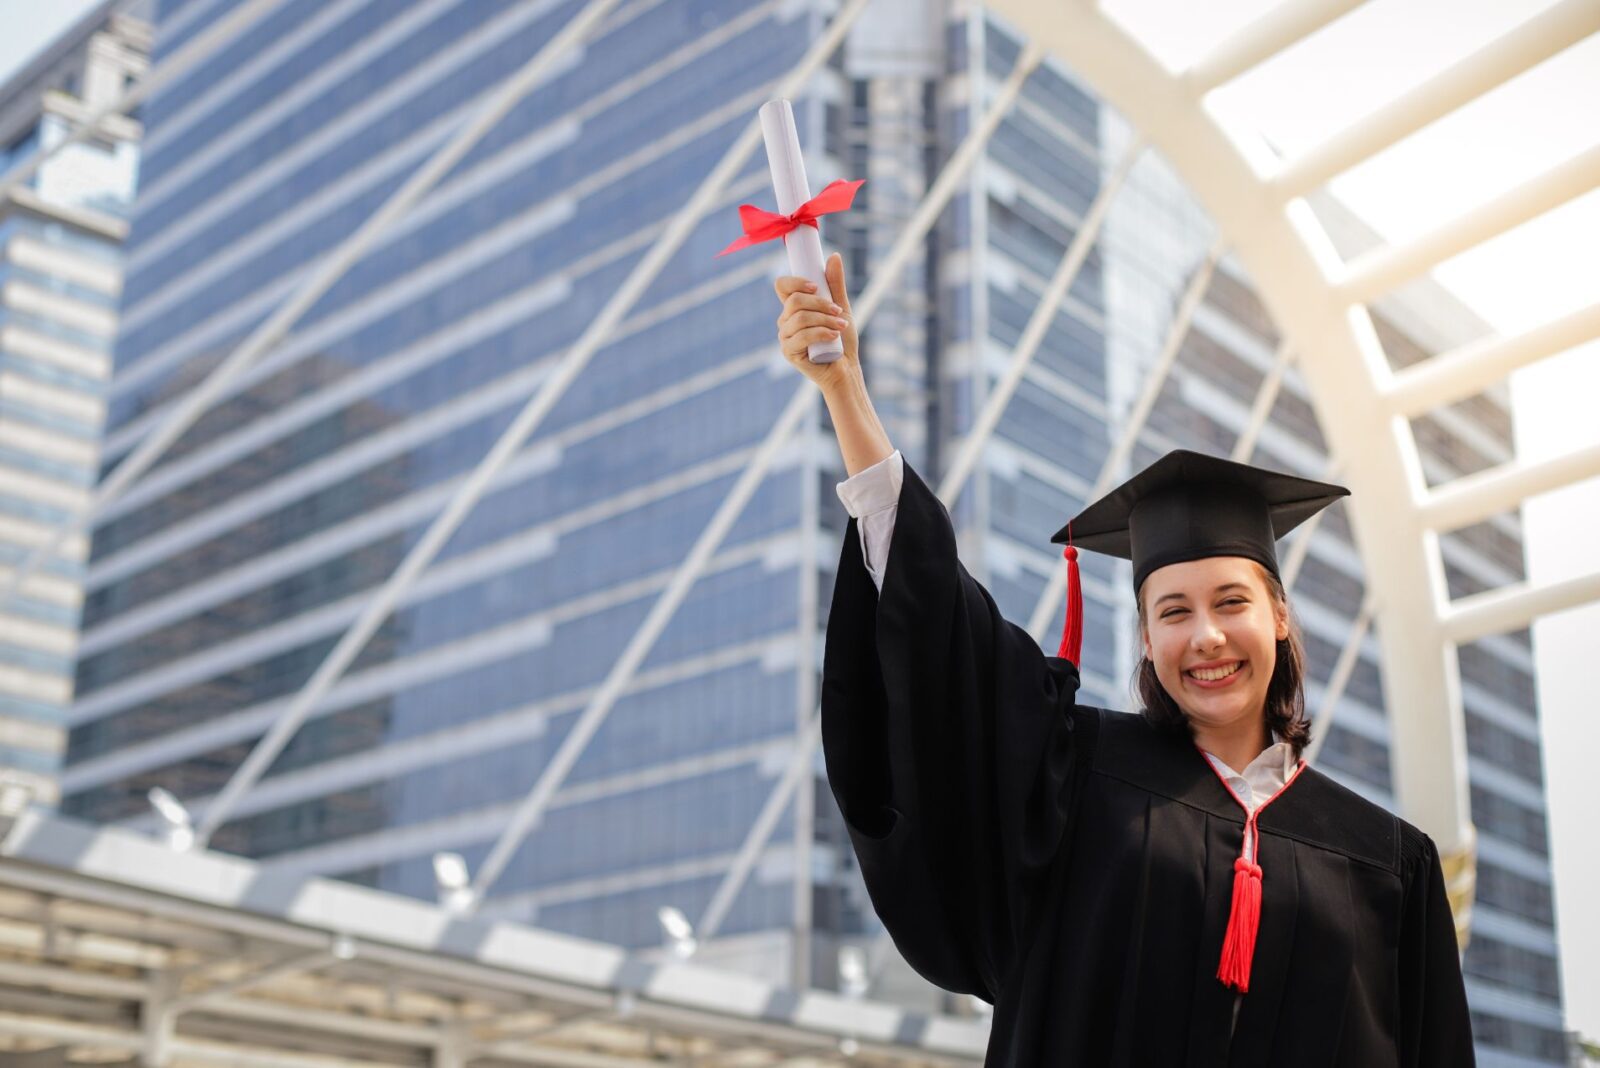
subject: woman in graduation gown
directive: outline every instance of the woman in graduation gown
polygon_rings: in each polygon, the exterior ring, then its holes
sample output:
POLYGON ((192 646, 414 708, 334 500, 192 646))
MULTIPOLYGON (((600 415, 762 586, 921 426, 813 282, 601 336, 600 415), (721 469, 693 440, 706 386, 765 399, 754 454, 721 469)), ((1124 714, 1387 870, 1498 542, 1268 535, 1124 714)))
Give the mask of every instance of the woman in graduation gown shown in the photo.
POLYGON ((779 340, 787 359, 822 388, 851 478, 839 490, 851 512, 829 614, 822 695, 826 767, 875 908, 904 958, 932 983, 994 1004, 989 1066, 1103 1065, 1460 1066, 1475 1063, 1458 951, 1437 848, 1424 832, 1330 780, 1299 757, 1309 736, 1300 689, 1299 650, 1277 575, 1274 541, 1346 490, 1193 453, 1172 453, 1078 516, 1053 540, 1079 547, 1132 559, 1141 618, 1141 716, 1080 705, 1073 601, 1061 655, 1046 657, 1028 633, 1002 618, 988 592, 961 566, 947 510, 886 438, 862 382, 841 263, 836 255, 826 265, 832 301, 798 277, 780 278, 779 340), (818 366, 805 357, 809 343, 843 334, 845 358, 818 366))

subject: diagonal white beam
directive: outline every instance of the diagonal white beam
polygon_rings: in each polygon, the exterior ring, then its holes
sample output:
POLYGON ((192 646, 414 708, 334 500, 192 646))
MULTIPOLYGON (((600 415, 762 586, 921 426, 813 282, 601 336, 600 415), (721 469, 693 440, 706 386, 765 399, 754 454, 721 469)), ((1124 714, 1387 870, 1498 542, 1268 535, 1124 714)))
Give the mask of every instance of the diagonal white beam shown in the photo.
MULTIPOLYGON (((236 802, 265 771, 318 702, 325 696, 478 502, 503 467, 531 435, 677 251, 760 141, 760 122, 753 118, 736 140, 541 387, 518 414, 396 570, 243 763, 202 816, 195 836, 203 846, 236 802)), ((867 0, 851 0, 777 88, 777 96, 793 96, 835 48, 867 0)), ((622 688, 609 685, 620 673, 615 668, 594 703, 613 704, 622 688)), ((569 741, 586 728, 591 731, 582 715, 569 733, 569 741)), ((503 867, 510 857, 497 850, 489 859, 503 867)), ((676 575, 657 607, 678 589, 676 575)), ((622 667, 640 644, 636 641, 618 664, 622 667)), ((567 759, 565 742, 551 763, 567 759)), ((537 795, 540 810, 554 790, 537 795)), ((482 900, 475 882, 473 904, 482 900)), ((594 0, 609 7, 617 0, 594 0)), ((565 778, 570 762, 555 779, 565 778)), ((582 747, 569 754, 573 761, 582 747)), ((630 678, 636 662, 625 673, 630 678)))
POLYGON ((1418 517, 1424 526, 1438 532, 1460 529, 1516 507, 1528 498, 1552 491, 1585 479, 1600 476, 1600 442, 1545 460, 1534 462, 1515 460, 1478 473, 1462 477, 1429 490, 1418 505, 1418 517))
POLYGON ((1455 600, 1443 614, 1442 625, 1443 637, 1457 645, 1471 643, 1489 635, 1519 630, 1531 624, 1535 619, 1600 600, 1600 570, 1589 574, 1560 581, 1541 584, 1522 583, 1455 600))
MULTIPOLYGON (((472 908, 481 903, 526 836, 537 826, 547 805, 688 592, 803 417, 812 411, 818 395, 809 382, 803 382, 665 589, 594 697, 579 717, 491 850, 472 885, 472 908)), ((988 115, 952 155, 853 310, 858 337, 900 274, 908 258, 920 245, 1030 73, 1042 59, 1041 49, 1026 48, 988 115)), ((857 3, 839 14, 832 34, 821 43, 835 42, 863 6, 857 3)), ((775 803, 770 795, 758 824, 775 803)))
POLYGON ((1297 533, 1295 540, 1291 542, 1280 565, 1280 578, 1286 592, 1291 592, 1308 556, 1315 533, 1324 513, 1319 512, 1304 522, 1297 533))
POLYGON ((513 815, 474 878, 469 905, 474 910, 501 875, 524 839, 538 826, 549 803, 626 687, 751 497, 788 439, 815 404, 815 395, 797 389, 737 481, 604 680, 513 815))
MULTIPOLYGON (((1329 511, 1325 509, 1316 513, 1302 524, 1280 563, 1280 579, 1287 593, 1292 591, 1309 553, 1316 530, 1329 511)), ((1338 465, 1330 461, 1318 478, 1323 481, 1332 481, 1340 475, 1338 465)))
POLYGON ((1578 154, 1550 170, 1405 243, 1367 253, 1350 262, 1333 286, 1340 304, 1366 303, 1449 259, 1600 186, 1600 144, 1578 154))
POLYGON ((319 970, 346 958, 330 949, 316 951, 272 964, 237 978, 175 998, 167 1004, 167 1010, 176 1015, 200 1008, 217 1000, 257 988, 280 978, 319 970))
MULTIPOLYGON (((856 312, 856 332, 877 308, 892 281, 898 279, 902 268, 955 193, 955 189, 1010 110, 1028 77, 1043 59, 1043 51, 1031 45, 1021 55, 979 123, 971 129, 949 159, 909 223, 891 247, 856 312)), ((718 932, 776 828, 793 795, 808 774, 822 736, 822 716, 819 710, 798 738, 796 752, 756 816, 734 858, 693 930, 702 941, 718 932)), ((943 499, 953 500, 959 486, 951 494, 943 499)), ((1090 228, 1085 220, 1079 234, 1090 228)), ((1082 265, 1084 254, 1078 254, 1078 264, 1082 265)))
POLYGON ((583 39, 620 0, 593 0, 503 83, 490 101, 349 236, 315 266, 287 300, 179 402, 169 416, 123 460, 97 488, 83 514, 39 543, 0 592, 0 608, 7 604, 31 574, 69 539, 84 532, 94 516, 122 493, 160 458, 238 378, 285 337, 289 331, 366 253, 387 228, 409 211, 539 82, 562 54, 583 39))
POLYGON ((1236 462, 1248 462, 1280 392, 1285 373, 1294 356, 1286 341, 1279 344, 1273 362, 1256 393, 1247 422, 1230 453, 1230 459, 1236 462))
POLYGON ((1475 395, 1506 379, 1512 372, 1553 355, 1565 352, 1600 336, 1600 301, 1512 337, 1491 337, 1434 356, 1396 372, 1384 393, 1393 413, 1409 418, 1475 395))
POLYGON ((735 857, 695 926, 696 937, 706 942, 716 935, 759 858, 768 843, 797 788, 813 767, 816 749, 820 745, 822 721, 820 712, 815 712, 803 732, 797 736, 796 749, 784 772, 769 794, 735 857))
MULTIPOLYGON (((184 399, 168 421, 142 442, 102 486, 91 505, 90 515, 124 489, 185 431, 230 383, 270 349, 365 254, 380 234, 413 206, 540 81, 561 55, 582 40, 619 1, 592 0, 501 86, 489 103, 309 275, 288 301, 184 399)), ((302 699, 289 708, 208 807, 197 829, 196 845, 204 847, 238 797, 263 773, 298 725, 278 730, 295 713, 302 721, 310 704, 302 699)), ((306 689, 333 682, 382 620, 363 616, 356 626, 369 625, 368 633, 353 642, 350 631, 323 663, 306 689)))
MULTIPOLYGON (((1292 594, 1299 576, 1308 557, 1317 528, 1327 514, 1326 510, 1315 514, 1302 524, 1280 563, 1280 580, 1287 594, 1292 594)), ((1336 469, 1330 464, 1328 471, 1322 476, 1323 480, 1330 480, 1336 476, 1336 469)))
POLYGON ((980 453, 999 422, 1060 310, 1060 306, 1097 239, 1111 205, 1143 150, 1143 142, 1135 140, 1128 147, 1108 178, 1101 186, 1032 314, 1004 372, 991 389, 982 411, 964 440, 938 490, 938 496, 947 503, 955 500, 975 466, 980 453))
POLYGON ((1280 201, 1302 196, 1347 170, 1600 29, 1600 5, 1591 0, 1564 0, 1529 20, 1285 164, 1267 184, 1280 201))
MULTIPOLYGON (((1223 252, 1221 241, 1214 244, 1190 281, 1176 309, 1159 354, 1147 373, 1141 393, 1120 428, 1118 437, 1106 458, 1089 495, 1090 502, 1104 495, 1123 470, 1164 386, 1223 252)), ((1054 570, 1029 618, 1027 630, 1036 640, 1041 642, 1065 592, 1066 568, 1064 563, 1054 570)))
MULTIPOLYGON (((525 1042, 530 1039, 545 1036, 583 1023, 615 1016, 617 1009, 613 1006, 580 1009, 534 1023, 524 1021, 508 1023, 476 1019, 470 1022, 471 1030, 463 1035, 462 1051, 481 1056, 489 1056, 494 1046, 525 1042)), ((525 1018, 528 1014, 523 1012, 514 1014, 525 1018)))
POLYGON ((1337 705, 1349 683, 1359 659, 1361 649, 1377 609, 1375 598, 1369 593, 1363 600, 1359 612, 1352 622, 1345 641, 1327 682, 1322 700, 1312 720, 1312 738, 1303 755, 1309 763, 1316 760, 1330 730, 1337 705))
POLYGON ((1190 93, 1200 96, 1236 78, 1362 4, 1366 0, 1289 0, 1278 4, 1224 41, 1183 73, 1180 78, 1190 93))
POLYGON ((279 4, 282 0, 247 0, 201 32, 140 79, 121 96, 98 110, 73 128, 59 141, 40 150, 0 177, 0 204, 10 200, 14 193, 32 178, 43 165, 68 146, 81 143, 98 133, 109 118, 130 112, 157 90, 210 57, 279 4))

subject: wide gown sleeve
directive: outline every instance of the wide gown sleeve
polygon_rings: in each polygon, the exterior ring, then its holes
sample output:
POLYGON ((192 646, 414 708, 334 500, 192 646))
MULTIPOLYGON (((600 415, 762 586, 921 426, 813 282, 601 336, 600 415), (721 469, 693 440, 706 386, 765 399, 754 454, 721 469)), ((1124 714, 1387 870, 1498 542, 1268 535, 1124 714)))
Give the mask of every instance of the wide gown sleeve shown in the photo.
POLYGON ((904 957, 922 975, 942 988, 996 999, 1026 937, 1029 917, 1070 821, 1075 773, 1094 723, 1074 709, 1079 674, 1068 661, 1046 657, 1026 631, 1003 620, 991 597, 958 561, 952 524, 942 504, 907 463, 882 593, 876 590, 863 562, 856 519, 848 524, 829 616, 822 691, 823 736, 827 771, 875 908, 904 957))
POLYGON ((1401 1032, 1402 1064, 1419 1068, 1444 1065, 1469 1067, 1475 1063, 1471 1026, 1451 908, 1448 901, 1442 867, 1435 843, 1426 835, 1416 831, 1403 837, 1405 892, 1400 945, 1401 1032))

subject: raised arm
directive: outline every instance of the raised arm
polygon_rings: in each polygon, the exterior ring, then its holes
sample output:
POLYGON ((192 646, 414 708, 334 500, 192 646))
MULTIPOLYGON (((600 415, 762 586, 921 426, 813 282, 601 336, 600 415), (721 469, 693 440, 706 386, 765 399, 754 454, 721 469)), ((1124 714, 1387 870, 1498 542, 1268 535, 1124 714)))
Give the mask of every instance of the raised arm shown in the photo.
POLYGON ((893 448, 865 389, 841 261, 833 255, 825 266, 831 301, 800 277, 786 276, 775 283, 785 308, 777 323, 784 357, 824 392, 849 477, 839 492, 851 514, 830 608, 822 688, 823 742, 828 774, 873 903, 902 953, 923 976, 946 988, 996 998, 1025 941, 1026 919, 1071 817, 1070 793, 1077 761, 1087 750, 1075 740, 1077 669, 1046 657, 1026 632, 1002 619, 993 600, 958 560, 954 531, 946 507, 893 448), (831 364, 811 364, 807 346, 840 335, 845 355, 831 364))
POLYGON ((829 612, 822 690, 823 745, 829 779, 876 910, 908 961, 926 978, 947 989, 996 999, 1027 941, 1028 919, 1072 814, 1076 768, 1088 752, 1075 737, 1086 714, 1076 708, 1077 671, 1069 662, 1046 657, 1028 633, 1003 619, 991 597, 960 563, 948 512, 909 464, 905 464, 892 548, 879 591, 863 562, 857 519, 848 524, 829 612))
POLYGON ((832 298, 817 293, 814 283, 797 275, 777 278, 775 288, 784 305, 777 324, 781 349, 786 359, 822 390, 839 443, 847 474, 853 476, 887 458, 894 450, 869 398, 859 362, 857 336, 839 253, 831 255, 825 267, 832 298), (842 336, 844 357, 829 364, 812 364, 807 355, 809 344, 842 336))

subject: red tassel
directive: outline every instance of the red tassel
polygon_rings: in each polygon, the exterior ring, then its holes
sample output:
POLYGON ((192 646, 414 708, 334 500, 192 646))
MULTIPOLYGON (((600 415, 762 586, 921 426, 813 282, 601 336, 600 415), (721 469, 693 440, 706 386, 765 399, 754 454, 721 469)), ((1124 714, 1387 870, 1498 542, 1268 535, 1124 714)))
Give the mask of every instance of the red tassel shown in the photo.
MULTIPOLYGON (((1217 975, 1220 981, 1241 993, 1247 992, 1259 926, 1262 903, 1262 868, 1250 858, 1258 854, 1259 834, 1256 821, 1262 811, 1292 785, 1306 766, 1304 759, 1300 760, 1283 785, 1252 812, 1245 806, 1216 765, 1207 758, 1207 762, 1229 794, 1247 812, 1240 855, 1235 861, 1231 905, 1217 975)), ((1196 741, 1196 747, 1205 758, 1205 753, 1196 741)))
POLYGON ((1224 939, 1222 955, 1217 976, 1223 983, 1242 993, 1248 990, 1253 955, 1259 926, 1262 868, 1241 855, 1234 863, 1235 874, 1230 915, 1224 939))
POLYGON ((1066 613, 1062 637, 1057 656, 1070 661, 1075 665, 1080 664, 1083 629, 1083 612, 1081 588, 1077 558, 1077 550, 1071 545, 1069 529, 1069 542, 1064 551, 1064 556, 1067 561, 1067 580, 1066 613))

